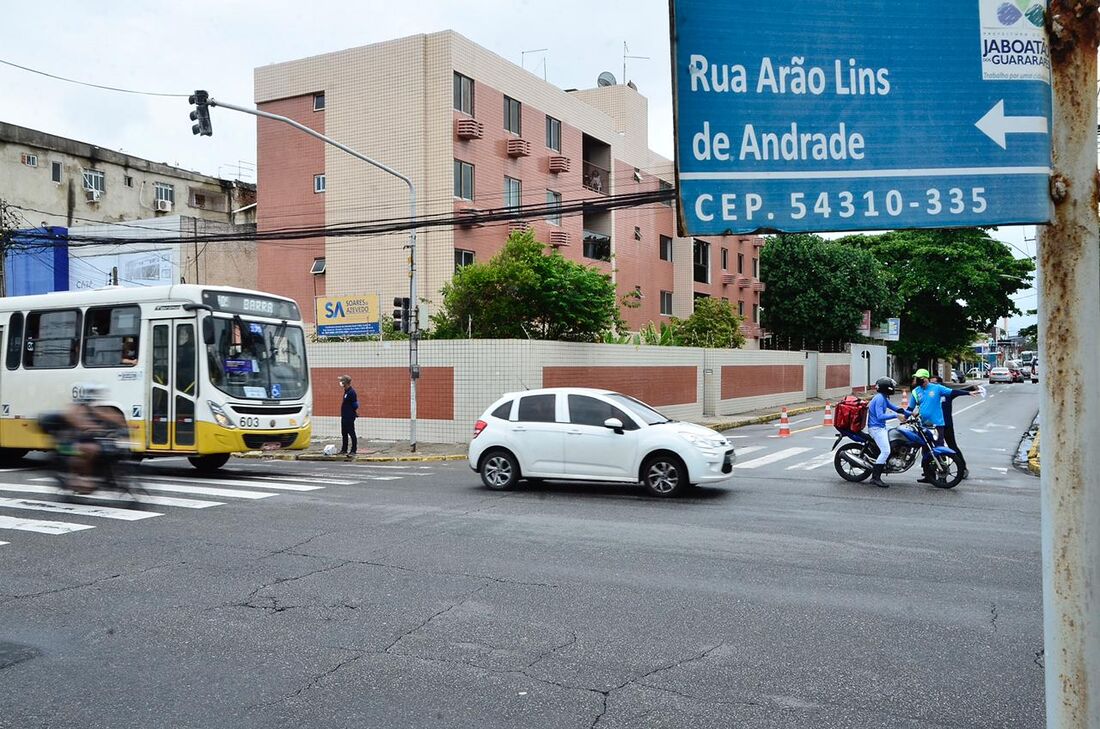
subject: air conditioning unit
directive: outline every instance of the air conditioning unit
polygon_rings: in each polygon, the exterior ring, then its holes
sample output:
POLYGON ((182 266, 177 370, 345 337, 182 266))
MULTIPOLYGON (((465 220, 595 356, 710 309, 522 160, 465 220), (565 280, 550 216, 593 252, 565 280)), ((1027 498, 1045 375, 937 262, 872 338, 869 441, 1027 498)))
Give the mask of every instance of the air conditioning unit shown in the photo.
POLYGON ((99 203, 102 193, 97 190, 86 190, 86 200, 91 203, 99 203))
POLYGON ((170 212, 173 206, 172 202, 168 200, 154 200, 154 209, 158 212, 170 212))

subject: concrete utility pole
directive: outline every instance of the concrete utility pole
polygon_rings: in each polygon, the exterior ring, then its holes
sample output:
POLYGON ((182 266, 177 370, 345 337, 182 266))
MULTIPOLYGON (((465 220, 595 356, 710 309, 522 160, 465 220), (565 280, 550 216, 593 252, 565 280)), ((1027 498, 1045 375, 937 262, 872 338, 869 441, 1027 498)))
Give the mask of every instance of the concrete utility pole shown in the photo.
POLYGON ((1040 232, 1038 254, 1039 332, 1043 387, 1040 406, 1042 441, 1042 537, 1046 710, 1049 729, 1100 729, 1100 447, 1100 392, 1094 376, 1100 345, 1100 223, 1098 215, 1097 150, 1097 98, 1098 0, 1052 0, 1047 13, 1052 70, 1053 114, 1052 122, 1053 166, 1050 193, 1054 206, 1053 222, 1040 232))

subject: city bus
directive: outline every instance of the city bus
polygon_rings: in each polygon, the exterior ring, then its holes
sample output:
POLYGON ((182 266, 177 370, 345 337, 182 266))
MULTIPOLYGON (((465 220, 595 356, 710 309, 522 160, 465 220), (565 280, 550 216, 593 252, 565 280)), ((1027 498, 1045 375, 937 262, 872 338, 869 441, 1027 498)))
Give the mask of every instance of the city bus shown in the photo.
POLYGON ((151 287, 117 287, 0 299, 0 340, 5 358, 0 371, 0 458, 12 462, 31 450, 50 449, 53 443, 36 426, 40 414, 67 409, 88 385, 101 385, 106 391, 105 404, 117 409, 129 423, 134 448, 142 458, 186 456, 197 469, 211 471, 222 467, 233 452, 307 448, 311 433, 312 396, 300 308, 292 299, 244 289, 182 284, 151 287))

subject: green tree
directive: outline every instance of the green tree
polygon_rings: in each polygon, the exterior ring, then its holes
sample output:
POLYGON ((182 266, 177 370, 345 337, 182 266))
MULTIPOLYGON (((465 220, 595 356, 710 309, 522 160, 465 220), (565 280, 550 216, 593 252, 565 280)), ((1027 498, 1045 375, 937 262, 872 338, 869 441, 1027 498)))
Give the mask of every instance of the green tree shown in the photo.
POLYGON ((708 297, 695 300, 693 314, 686 320, 674 320, 672 330, 679 346, 686 346, 714 348, 740 348, 745 344, 745 338, 740 329, 743 319, 735 313, 729 303, 712 297, 708 297))
POLYGON ((1025 338, 1028 346, 1025 348, 1032 349, 1036 349, 1038 341, 1038 331, 1037 324, 1033 324, 1028 326, 1020 328, 1018 332, 1018 336, 1025 338))
POLYGON ((974 228, 896 231, 876 236, 850 236, 837 242, 843 245, 857 246, 872 254, 883 264, 890 287, 898 292, 902 300, 900 315, 902 319, 901 340, 890 347, 903 362, 920 363, 939 358, 950 359, 958 352, 970 347, 979 332, 989 331, 997 319, 1019 312, 1011 297, 1016 292, 1029 286, 1034 265, 1031 260, 1014 258, 1008 247, 989 236, 985 230, 974 228))
POLYGON ((760 299, 763 307, 762 325, 779 338, 850 341, 856 334, 864 311, 870 310, 880 319, 895 314, 899 302, 887 286, 883 268, 871 254, 850 244, 828 241, 813 234, 784 234, 768 238, 760 257, 761 279, 767 285, 760 299))
POLYGON ((566 259, 556 251, 548 254, 530 231, 512 233, 503 250, 487 262, 462 267, 442 289, 442 306, 431 318, 434 338, 527 338, 587 342, 600 341, 604 333, 622 327, 615 287, 609 275, 566 259))

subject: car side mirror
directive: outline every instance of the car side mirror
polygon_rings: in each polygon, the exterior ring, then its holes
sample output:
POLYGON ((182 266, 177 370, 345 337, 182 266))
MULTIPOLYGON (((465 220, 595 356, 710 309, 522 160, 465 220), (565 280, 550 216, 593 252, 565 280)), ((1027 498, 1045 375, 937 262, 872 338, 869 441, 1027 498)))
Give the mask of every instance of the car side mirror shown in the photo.
POLYGON ((604 423, 604 427, 614 430, 616 433, 621 434, 624 432, 624 423, 618 418, 613 417, 605 420, 604 423))
POLYGON ((212 318, 207 317, 202 320, 202 333, 204 344, 209 345, 215 344, 215 340, 214 323, 212 318))

